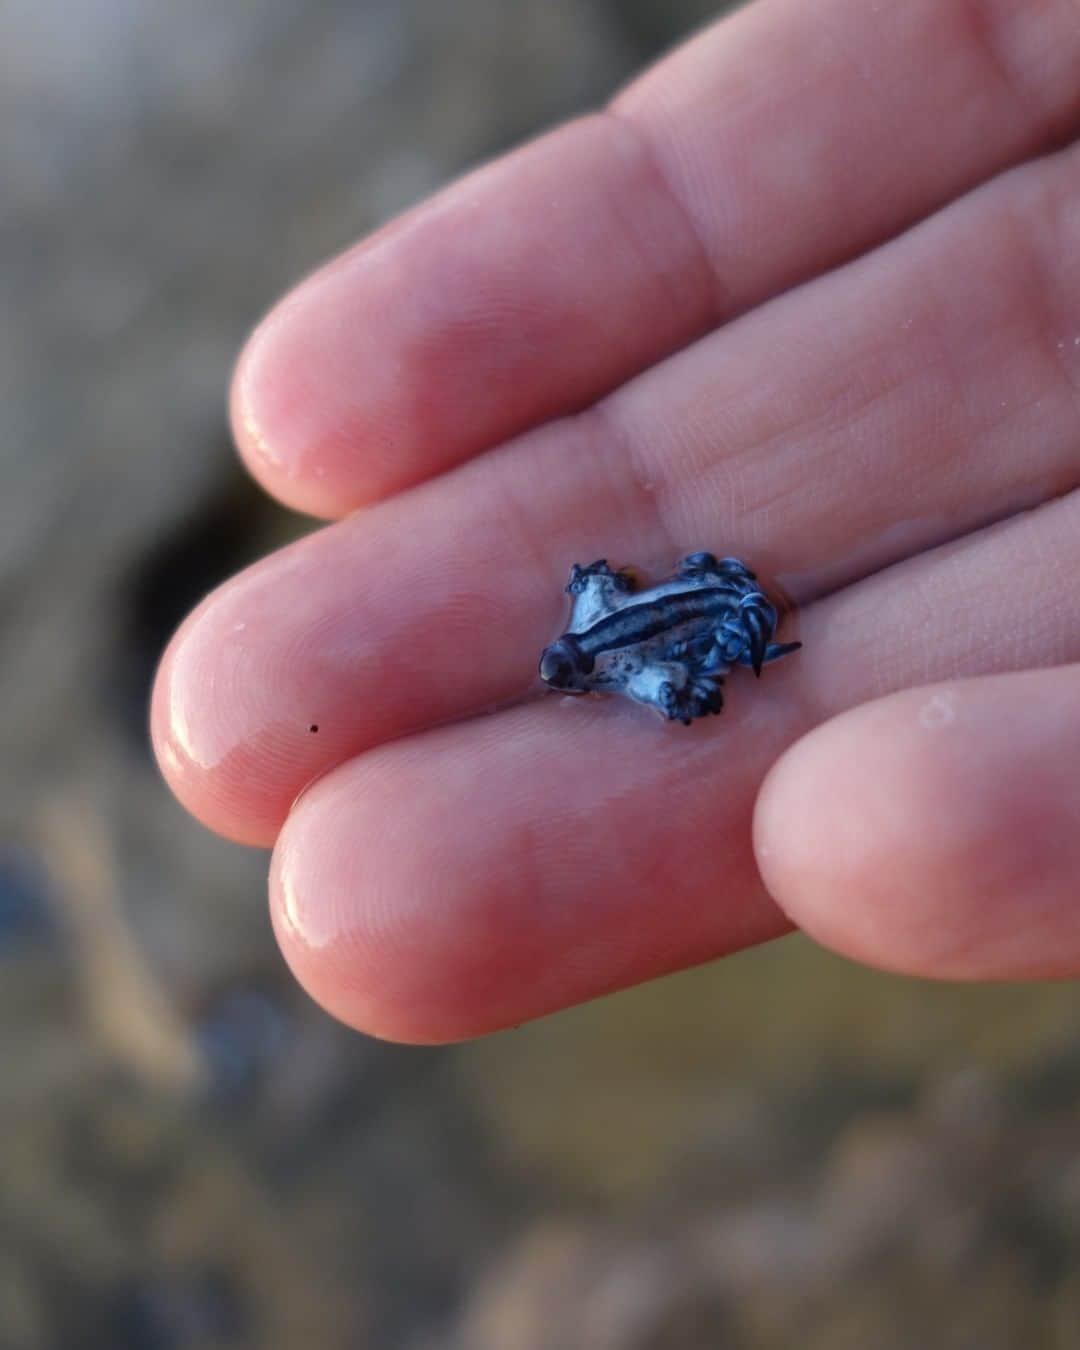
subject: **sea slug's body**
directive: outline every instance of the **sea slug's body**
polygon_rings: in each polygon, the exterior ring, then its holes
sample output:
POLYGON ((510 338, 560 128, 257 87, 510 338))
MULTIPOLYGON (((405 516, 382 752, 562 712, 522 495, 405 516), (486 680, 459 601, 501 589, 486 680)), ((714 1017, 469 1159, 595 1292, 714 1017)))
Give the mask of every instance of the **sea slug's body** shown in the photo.
POLYGON ((639 590, 631 572, 611 569, 605 560, 572 568, 567 590, 574 598, 570 624, 565 633, 542 653, 539 675, 550 687, 567 693, 618 692, 688 725, 694 718, 721 711, 723 679, 735 664, 750 667, 759 675, 763 665, 798 649, 801 643, 773 644, 778 618, 776 610, 758 585, 754 573, 736 558, 719 559, 708 553, 694 553, 681 562, 672 577, 646 590, 639 590))

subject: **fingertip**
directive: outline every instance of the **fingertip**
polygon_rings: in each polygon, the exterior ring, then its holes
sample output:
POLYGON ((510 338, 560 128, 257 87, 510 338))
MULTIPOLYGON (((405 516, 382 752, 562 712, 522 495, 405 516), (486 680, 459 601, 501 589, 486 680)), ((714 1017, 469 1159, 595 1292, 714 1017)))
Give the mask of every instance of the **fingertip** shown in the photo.
POLYGON ((279 835, 271 862, 269 888, 272 923, 282 954, 303 989, 331 1015, 356 1030, 381 1039, 408 1044, 443 1044, 467 1039, 491 1030, 492 1010, 484 1009, 485 967, 495 968, 490 954, 475 939, 466 906, 458 907, 450 897, 452 876, 440 869, 437 839, 444 808, 425 793, 420 777, 384 770, 383 756, 376 751, 339 769, 300 796, 279 835))
POLYGON ((810 733, 778 759, 759 792, 754 818, 754 851, 766 888, 791 920, 821 943, 868 965, 935 978, 978 979, 1034 978, 1068 971, 1080 956, 1074 933, 1077 801, 1068 784, 1080 734, 1073 681, 1056 670, 974 680, 904 692, 846 713, 810 733))
POLYGON ((156 673, 150 708, 150 739, 163 778, 182 805, 204 825, 234 842, 259 847, 271 847, 291 802, 284 785, 309 778, 314 770, 306 767, 313 754, 311 724, 298 715, 295 723, 267 715, 269 671, 262 668, 259 613, 235 606, 232 582, 206 599, 188 618, 170 642, 156 673))
MULTIPOLYGON (((377 436, 377 427, 369 427, 360 390, 378 385, 373 361, 365 362, 352 326, 378 322, 377 313, 366 315, 350 284, 349 273, 364 264, 347 256, 311 275, 264 317, 250 335, 237 361, 230 389, 229 410, 235 444, 247 469, 266 491, 292 509, 323 519, 333 519, 380 496, 382 484, 371 441, 377 436), (346 314, 342 299, 353 299, 352 314, 346 314)), ((377 290, 363 287, 371 309, 377 310, 377 290)))
POLYGON ((281 953, 297 981, 321 1008, 351 1028, 377 1036, 374 997, 377 991, 371 990, 364 934, 348 915, 356 890, 365 886, 368 868, 362 854, 351 869, 348 898, 342 895, 343 875, 340 869, 343 860, 334 840, 333 815, 327 810, 312 809, 312 792, 300 796, 280 832, 272 854, 269 873, 269 900, 272 925, 281 953))
POLYGON ((940 889, 955 875, 979 818, 962 819, 957 737, 928 736, 922 719, 940 707, 943 732, 956 720, 959 696, 954 688, 910 691, 856 708, 815 729, 780 757, 761 787, 754 814, 754 849, 766 888, 791 920, 821 943, 868 965, 920 973, 946 963, 967 914, 958 912, 956 895, 947 907, 940 889))
POLYGON ((861 782, 860 738, 868 731, 864 708, 815 728, 784 752, 766 775, 756 799, 752 823, 754 856, 767 890, 791 921, 822 943, 866 960, 873 960, 864 929, 867 916, 866 896, 860 909, 853 912, 850 895, 874 869, 876 804, 861 782), (851 798, 858 798, 858 810, 851 811, 851 798))

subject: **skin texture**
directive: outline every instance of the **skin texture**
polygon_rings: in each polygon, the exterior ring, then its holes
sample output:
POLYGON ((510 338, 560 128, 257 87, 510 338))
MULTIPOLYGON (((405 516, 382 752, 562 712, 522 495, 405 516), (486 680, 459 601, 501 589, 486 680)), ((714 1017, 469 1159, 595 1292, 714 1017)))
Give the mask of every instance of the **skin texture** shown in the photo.
POLYGON ((1062 977, 1080 972, 1077 880, 1080 803, 1080 103, 1080 4, 1075 0, 756 1, 650 71, 612 105, 481 170, 316 273, 264 320, 238 363, 232 402, 238 445, 255 476, 285 502, 338 522, 250 568, 203 603, 169 646, 154 695, 153 736, 163 771, 183 803, 210 827, 242 842, 275 846, 270 885, 274 923, 287 959, 311 993, 345 1021, 382 1036, 428 1042, 480 1034, 781 934, 793 921, 838 950, 885 967, 947 978, 1062 977), (728 681, 728 711, 688 732, 613 701, 534 696, 536 655, 566 625, 565 574, 574 559, 632 560, 661 575, 684 553, 705 548, 742 557, 800 606, 778 636, 806 645, 755 682, 742 671, 728 681))
POLYGON ((1049 670, 947 684, 903 693, 854 710, 811 733, 779 760, 760 791, 755 818, 756 853, 763 877, 772 894, 817 938, 859 960, 896 970, 919 972, 929 964, 937 975, 963 979, 1044 978, 1074 975, 1080 967, 1080 927, 1076 915, 1080 874, 1080 728, 1075 670, 1049 670))

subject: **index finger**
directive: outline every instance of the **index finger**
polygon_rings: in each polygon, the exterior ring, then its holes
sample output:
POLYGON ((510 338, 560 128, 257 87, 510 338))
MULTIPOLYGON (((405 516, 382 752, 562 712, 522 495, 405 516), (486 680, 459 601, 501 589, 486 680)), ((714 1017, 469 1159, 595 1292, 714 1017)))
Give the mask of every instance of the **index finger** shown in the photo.
POLYGON ((985 178, 1057 141, 1080 117, 1080 11, 1073 0, 910 0, 902 5, 867 4, 865 0, 758 0, 672 55, 617 98, 608 112, 583 119, 474 174, 316 273, 264 320, 240 361, 232 398, 240 451, 257 478, 286 503, 317 515, 337 516, 436 474, 523 429, 583 406, 726 318, 879 242, 985 178))

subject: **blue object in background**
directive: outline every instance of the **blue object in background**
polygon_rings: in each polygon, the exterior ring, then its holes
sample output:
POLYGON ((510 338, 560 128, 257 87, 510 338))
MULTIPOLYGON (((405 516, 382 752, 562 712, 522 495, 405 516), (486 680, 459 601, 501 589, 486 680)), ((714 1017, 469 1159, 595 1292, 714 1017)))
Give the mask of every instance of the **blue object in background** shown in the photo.
POLYGON ((48 882, 44 865, 29 849, 17 846, 0 846, 0 958, 16 947, 21 948, 27 943, 51 941, 57 936, 58 928, 50 903, 48 882))
POLYGON ((228 993, 218 1000, 198 1024, 196 1032, 198 1041, 211 1072, 212 1093, 226 1099, 235 1098, 254 1088, 279 1051, 287 1033, 286 1016, 275 1000, 257 988, 239 988, 228 993))

